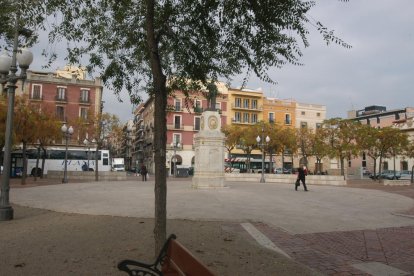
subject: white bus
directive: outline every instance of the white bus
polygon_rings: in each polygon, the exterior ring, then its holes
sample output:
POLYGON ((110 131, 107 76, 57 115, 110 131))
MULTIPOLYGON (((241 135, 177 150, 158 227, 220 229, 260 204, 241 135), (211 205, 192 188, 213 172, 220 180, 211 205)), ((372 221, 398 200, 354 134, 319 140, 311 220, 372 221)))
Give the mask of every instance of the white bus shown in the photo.
MULTIPOLYGON (((80 148, 68 147, 67 166, 67 171, 83 171, 88 170, 88 159, 89 161, 89 170, 95 170, 95 155, 96 149, 92 147, 89 151, 84 148, 80 148)), ((65 162, 65 147, 48 147, 46 151, 46 155, 44 169, 45 176, 49 170, 54 171, 63 171, 65 162)), ((12 167, 11 176, 21 176, 23 167, 22 150, 12 152, 12 167)), ((102 149, 98 151, 98 171, 110 171, 111 169, 109 150, 102 149)), ((27 150, 27 175, 35 175, 36 171, 37 149, 32 148, 27 150)), ((43 149, 40 153, 39 163, 37 169, 37 175, 40 175, 42 168, 43 149)))

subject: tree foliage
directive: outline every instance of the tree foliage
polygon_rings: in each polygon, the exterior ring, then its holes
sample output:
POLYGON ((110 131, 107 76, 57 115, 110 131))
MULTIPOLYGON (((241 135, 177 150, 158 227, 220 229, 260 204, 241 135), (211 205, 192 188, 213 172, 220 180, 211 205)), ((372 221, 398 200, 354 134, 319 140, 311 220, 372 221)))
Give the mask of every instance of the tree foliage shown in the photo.
POLYGON ((209 0, 205 1, 183 0, 178 1, 166 0, 161 1, 149 0, 71 0, 37 0, 35 7, 44 11, 37 13, 46 16, 50 12, 56 12, 49 37, 52 43, 64 39, 68 40, 68 60, 72 63, 78 62, 84 55, 88 56, 88 69, 98 71, 105 83, 118 92, 125 87, 129 92, 133 103, 141 99, 140 94, 135 92, 144 90, 155 97, 154 126, 155 196, 155 226, 156 252, 161 248, 166 237, 166 156, 166 116, 167 96, 169 91, 179 89, 184 91, 199 90, 200 86, 222 78, 229 78, 244 71, 252 72, 264 81, 272 82, 266 71, 271 67, 281 67, 287 63, 300 65, 301 48, 309 46, 307 38, 309 27, 315 27, 327 43, 334 42, 346 47, 351 47, 338 38, 320 22, 314 20, 307 14, 316 2, 299 0, 270 1, 209 0))

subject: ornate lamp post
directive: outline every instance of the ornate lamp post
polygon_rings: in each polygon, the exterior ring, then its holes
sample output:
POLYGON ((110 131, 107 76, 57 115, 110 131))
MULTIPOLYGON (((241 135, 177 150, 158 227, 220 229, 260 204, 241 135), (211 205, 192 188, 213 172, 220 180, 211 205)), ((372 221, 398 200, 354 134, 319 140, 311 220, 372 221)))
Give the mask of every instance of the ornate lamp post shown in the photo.
POLYGON ((265 164, 265 155, 264 148, 270 141, 270 140, 269 136, 266 136, 265 140, 264 137, 264 129, 262 126, 262 130, 261 137, 257 136, 256 140, 261 149, 262 153, 262 166, 260 183, 265 183, 264 173, 265 167, 264 162, 265 164))
POLYGON ((174 152, 173 158, 172 160, 174 163, 174 177, 177 177, 177 163, 176 165, 177 161, 176 152, 177 148, 180 148, 181 146, 181 145, 178 141, 170 143, 172 148, 173 146, 174 152))
POLYGON ((89 164, 90 156, 90 145, 89 145, 90 143, 88 139, 86 137, 83 142, 84 143, 87 148, 88 146, 87 159, 87 171, 89 171, 89 170, 90 162, 89 164))
POLYGON ((65 151, 64 170, 64 176, 62 182, 62 183, 66 183, 68 182, 67 175, 67 164, 68 146, 68 141, 71 135, 73 134, 74 130, 71 125, 69 128, 65 125, 67 124, 63 124, 63 125, 61 128, 62 133, 64 134, 65 140, 65 151))
POLYGON ((19 23, 19 19, 17 16, 16 21, 12 56, 10 58, 4 51, 0 57, 0 83, 3 84, 7 83, 7 89, 8 105, 6 125, 4 151, 3 172, 0 199, 0 221, 11 220, 13 219, 13 210, 9 202, 9 194, 10 186, 9 186, 11 167, 11 156, 13 125, 14 103, 14 99, 17 80, 26 80, 26 71, 33 60, 33 54, 25 48, 18 51, 18 40, 20 28, 19 23), (18 63, 21 70, 19 77, 15 74, 18 71, 17 64, 18 63))

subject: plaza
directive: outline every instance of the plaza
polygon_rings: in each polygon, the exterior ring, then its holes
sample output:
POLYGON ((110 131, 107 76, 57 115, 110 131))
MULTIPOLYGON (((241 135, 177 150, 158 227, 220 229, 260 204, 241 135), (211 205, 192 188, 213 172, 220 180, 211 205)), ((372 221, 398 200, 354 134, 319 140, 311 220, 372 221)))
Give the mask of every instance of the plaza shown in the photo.
MULTIPOLYGON (((293 261, 293 267, 305 268, 306 273, 328 275, 397 275, 408 275, 414 273, 414 211, 414 192, 411 186, 382 188, 378 183, 365 183, 369 189, 354 188, 347 186, 309 185, 310 192, 294 191, 293 184, 242 182, 226 182, 226 188, 214 189, 191 189, 191 179, 169 178, 167 186, 167 217, 169 221, 187 221, 201 223, 215 222, 228 233, 241 235, 252 248, 260 248, 268 255, 269 250, 286 261, 293 261)), ((102 216, 124 217, 151 220, 154 212, 154 183, 152 178, 147 182, 141 182, 138 177, 130 178, 126 181, 108 182, 92 182, 34 186, 25 188, 11 188, 11 202, 20 206, 43 209, 64 213, 102 216)), ((231 275, 232 267, 222 268, 211 263, 211 269, 222 275, 231 275)), ((211 258, 222 253, 216 252, 208 252, 211 258)), ((146 238, 138 235, 134 238, 139 241, 146 238)), ((287 271, 285 275, 293 275, 297 273, 287 271)), ((37 233, 32 233, 35 240, 37 233)), ((221 239, 219 243, 227 243, 221 239)), ((151 236, 151 231, 145 234, 151 236)))

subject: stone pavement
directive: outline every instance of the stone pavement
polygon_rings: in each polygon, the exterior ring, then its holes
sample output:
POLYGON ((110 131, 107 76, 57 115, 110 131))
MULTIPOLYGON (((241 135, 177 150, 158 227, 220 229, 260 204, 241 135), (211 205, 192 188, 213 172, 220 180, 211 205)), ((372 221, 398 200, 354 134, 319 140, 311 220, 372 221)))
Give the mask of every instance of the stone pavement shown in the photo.
MULTIPOLYGON (((414 217, 412 213, 414 205, 414 190, 412 186, 400 187, 385 187, 371 182, 351 183, 348 187, 310 186, 311 192, 294 191, 292 185, 265 183, 227 183, 229 188, 213 190, 191 190, 189 179, 169 179, 168 188, 168 218, 179 218, 195 220, 221 220, 227 222, 228 227, 236 231, 245 231, 241 224, 248 222, 276 248, 291 258, 325 275, 414 275, 414 217)), ((153 217, 153 180, 146 183, 134 180, 123 182, 75 183, 60 185, 53 185, 11 190, 11 201, 21 205, 48 209, 57 211, 90 214, 106 214, 120 216, 153 217)))

